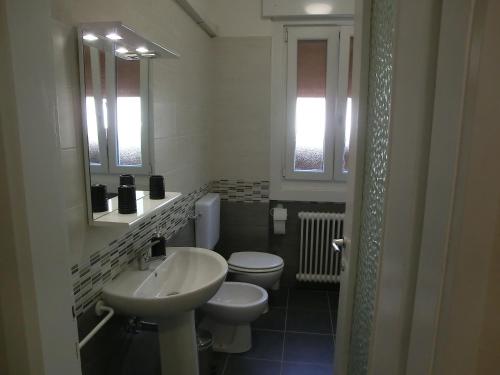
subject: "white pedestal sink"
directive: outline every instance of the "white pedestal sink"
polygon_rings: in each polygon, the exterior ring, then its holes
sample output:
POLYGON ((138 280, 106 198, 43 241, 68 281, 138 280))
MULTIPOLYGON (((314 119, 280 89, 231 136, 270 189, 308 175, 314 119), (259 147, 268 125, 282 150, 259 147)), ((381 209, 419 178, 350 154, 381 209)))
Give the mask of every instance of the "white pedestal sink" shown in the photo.
POLYGON ((107 304, 115 309, 118 313, 136 316, 153 321, 158 322, 161 355, 162 375, 198 375, 198 366, 196 336, 194 324, 194 309, 204 304, 215 294, 224 280, 228 269, 226 260, 217 253, 207 249, 184 247, 167 248, 167 257, 164 261, 151 263, 148 270, 143 271, 130 267, 103 288, 103 298, 107 304))

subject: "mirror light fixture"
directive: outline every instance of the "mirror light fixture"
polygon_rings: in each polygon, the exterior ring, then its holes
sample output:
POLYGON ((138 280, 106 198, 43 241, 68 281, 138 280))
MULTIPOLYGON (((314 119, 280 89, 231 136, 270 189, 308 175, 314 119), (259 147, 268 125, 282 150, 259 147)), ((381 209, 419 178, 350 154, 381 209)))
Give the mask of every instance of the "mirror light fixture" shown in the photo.
POLYGON ((115 53, 117 57, 127 59, 152 58, 178 58, 179 54, 175 50, 164 47, 145 38, 137 33, 117 20, 110 22, 102 22, 84 23, 79 25, 79 32, 82 38, 85 42, 94 41, 94 43, 99 43, 99 48, 105 48, 115 53))

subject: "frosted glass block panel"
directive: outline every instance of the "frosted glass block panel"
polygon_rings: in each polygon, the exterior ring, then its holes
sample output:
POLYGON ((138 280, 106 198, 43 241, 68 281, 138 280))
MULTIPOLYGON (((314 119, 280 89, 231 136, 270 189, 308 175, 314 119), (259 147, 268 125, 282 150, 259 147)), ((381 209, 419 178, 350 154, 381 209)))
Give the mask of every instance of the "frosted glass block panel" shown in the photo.
POLYGON ((389 134, 391 99, 392 65, 394 21, 394 0, 372 0, 370 55, 366 154, 363 198, 358 270, 354 308, 349 368, 349 375, 366 375, 368 368, 368 358, 372 329, 379 263, 379 257, 382 246, 382 238, 384 219, 384 209, 388 163, 389 134))
POLYGON ((295 122, 295 138, 294 171, 299 172, 324 172, 325 135, 326 107, 326 78, 327 40, 299 40, 297 44, 297 92, 295 122))
POLYGON ((295 131, 296 139, 294 163, 294 171, 305 171, 324 172, 324 147, 325 129, 326 107, 326 98, 314 98, 298 97, 296 104, 296 108, 295 131))
POLYGON ((141 126, 141 97, 117 97, 117 118, 118 164, 121 166, 138 166, 142 165, 141 146, 141 135, 142 131, 141 126))
POLYGON ((142 106, 140 92, 140 64, 139 60, 127 60, 116 58, 117 90, 117 115, 116 119, 117 123, 117 161, 119 166, 142 166, 142 106))

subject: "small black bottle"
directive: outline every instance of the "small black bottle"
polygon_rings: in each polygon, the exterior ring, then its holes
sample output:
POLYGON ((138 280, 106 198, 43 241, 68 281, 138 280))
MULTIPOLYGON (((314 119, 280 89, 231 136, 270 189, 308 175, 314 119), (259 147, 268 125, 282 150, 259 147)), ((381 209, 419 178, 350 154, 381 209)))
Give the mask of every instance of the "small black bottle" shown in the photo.
POLYGON ((129 174, 121 174, 119 180, 120 178, 120 185, 130 185, 135 186, 135 179, 133 175, 129 174))
POLYGON ((166 198, 165 197, 165 192, 164 177, 160 175, 154 175, 150 176, 150 199, 154 200, 158 200, 166 198))
POLYGON ((136 213, 137 211, 136 194, 135 187, 131 185, 122 185, 118 187, 118 210, 120 214, 127 214, 136 213))
POLYGON ((92 212, 104 212, 108 210, 107 189, 106 185, 99 184, 95 184, 91 186, 91 198, 92 212))

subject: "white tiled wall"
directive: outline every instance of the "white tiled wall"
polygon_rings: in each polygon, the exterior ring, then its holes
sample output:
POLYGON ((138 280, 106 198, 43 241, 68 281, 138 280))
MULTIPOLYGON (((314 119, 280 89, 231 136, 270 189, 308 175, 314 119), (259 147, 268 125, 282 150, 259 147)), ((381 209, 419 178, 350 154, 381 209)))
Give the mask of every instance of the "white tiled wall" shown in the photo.
POLYGON ((216 179, 244 180, 251 181, 269 180, 269 148, 270 126, 270 81, 271 37, 224 38, 214 40, 213 108, 214 123, 210 154, 211 158, 212 176, 216 179))
POLYGON ((118 0, 101 1, 97 0, 76 1, 70 0, 52 0, 53 32, 57 97, 58 127, 63 168, 67 220, 71 247, 71 264, 85 263, 94 252, 102 250, 113 240, 123 236, 124 232, 106 228, 89 227, 86 220, 86 207, 81 134, 81 121, 77 47, 75 26, 80 22, 103 21, 121 21, 155 42, 177 50, 182 55, 180 59, 161 59, 151 61, 151 81, 154 128, 155 159, 154 168, 156 173, 165 175, 167 189, 188 194, 209 182, 208 140, 210 124, 209 108, 210 84, 211 40, 178 6, 173 0, 122 1, 118 0))

